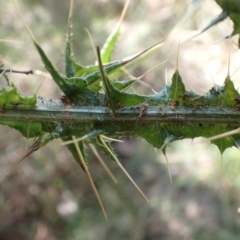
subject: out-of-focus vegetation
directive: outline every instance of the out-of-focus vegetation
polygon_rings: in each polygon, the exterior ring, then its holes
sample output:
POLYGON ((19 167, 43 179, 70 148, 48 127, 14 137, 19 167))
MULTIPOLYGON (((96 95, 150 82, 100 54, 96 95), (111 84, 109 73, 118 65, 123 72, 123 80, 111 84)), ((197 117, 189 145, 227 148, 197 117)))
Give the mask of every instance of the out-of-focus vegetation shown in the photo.
MULTIPOLYGON (((170 184, 164 157, 160 151, 156 151, 145 142, 137 139, 126 139, 124 143, 116 143, 114 147, 122 163, 150 200, 150 204, 145 202, 114 163, 105 158, 120 183, 113 184, 93 155, 89 151, 89 168, 102 198, 110 220, 106 222, 84 174, 60 142, 56 141, 28 158, 13 175, 1 184, 0 207, 0 239, 64 239, 85 239, 89 240, 102 239, 211 239, 239 239, 240 218, 238 214, 239 202, 239 184, 240 155, 237 149, 229 149, 221 156, 216 147, 206 143, 189 140, 179 141, 170 145, 167 154, 174 183, 170 184)), ((228 53, 231 52, 231 74, 237 69, 239 62, 239 53, 234 51, 234 45, 229 39, 216 42, 232 32, 231 21, 225 21, 180 49, 179 69, 188 89, 192 89, 200 93, 212 87, 213 83, 222 83, 226 77, 228 65, 228 53)), ((168 36, 184 14, 190 1, 176 1, 172 0, 158 1, 132 1, 122 28, 122 33, 115 54, 117 59, 133 54, 168 36)), ((124 1, 92 1, 75 0, 73 24, 75 57, 83 64, 91 64, 96 60, 85 27, 90 31, 96 45, 102 45, 118 21, 124 1)), ((218 14, 222 11, 214 2, 209 0, 204 2, 198 12, 171 36, 171 40, 151 57, 135 66, 130 71, 134 76, 139 76, 162 61, 169 59, 165 64, 149 74, 143 80, 148 86, 138 84, 134 90, 141 92, 151 92, 151 88, 158 91, 166 80, 170 82, 171 74, 176 68, 176 55, 179 39, 192 36, 218 14), (166 68, 169 76, 165 78, 166 68)), ((53 1, 26 1, 19 3, 26 19, 39 42, 58 68, 63 69, 63 50, 69 3, 63 0, 53 1)), ((27 33, 13 6, 9 1, 3 0, 0 11, 1 21, 1 61, 6 66, 18 69, 44 69, 27 33)), ((0 145, 1 157, 0 174, 2 175, 25 153, 26 143, 22 136, 9 128, 0 126, 0 145)), ((40 76, 10 75, 10 79, 25 93, 34 93, 43 81, 38 93, 42 97, 55 98, 61 94, 51 80, 40 76)), ((239 86, 239 71, 232 76, 235 85, 239 86)), ((4 87, 5 81, 1 79, 0 85, 4 87)))

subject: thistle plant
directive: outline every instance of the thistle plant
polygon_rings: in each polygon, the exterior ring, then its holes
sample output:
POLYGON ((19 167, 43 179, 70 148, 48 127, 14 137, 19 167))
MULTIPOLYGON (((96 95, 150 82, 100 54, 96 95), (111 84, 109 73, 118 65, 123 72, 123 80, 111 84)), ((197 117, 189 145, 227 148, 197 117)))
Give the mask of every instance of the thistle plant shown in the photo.
MULTIPOLYGON (((209 140, 218 147, 221 153, 231 146, 237 147, 240 140, 239 116, 240 100, 240 94, 235 88, 229 74, 226 76, 223 86, 215 85, 203 96, 186 89, 180 71, 177 67, 172 77, 172 85, 166 84, 160 91, 150 95, 142 95, 128 91, 129 87, 133 86, 141 77, 121 81, 117 78, 127 72, 125 66, 137 60, 142 56, 152 52, 163 45, 166 39, 162 40, 146 49, 132 56, 119 60, 112 61, 112 55, 119 36, 121 24, 130 1, 126 1, 119 23, 107 40, 103 48, 93 47, 96 58, 91 66, 82 66, 74 60, 72 48, 72 25, 73 1, 71 1, 67 28, 67 39, 65 47, 65 75, 61 74, 52 63, 36 39, 22 16, 17 4, 13 1, 19 14, 46 69, 63 94, 62 98, 50 101, 38 98, 36 94, 30 97, 22 94, 12 82, 8 82, 8 87, 0 90, 0 104, 1 108, 0 123, 6 125, 19 131, 25 137, 33 140, 25 154, 12 169, 2 177, 1 181, 15 169, 25 159, 31 154, 56 139, 61 139, 86 175, 97 198, 106 220, 107 216, 103 204, 92 179, 89 169, 85 148, 89 147, 95 153, 97 148, 102 150, 108 158, 114 161, 125 174, 143 197, 148 201, 147 198, 123 167, 111 146, 111 141, 118 141, 123 137, 139 136, 144 139, 155 148, 161 149, 166 157, 167 163, 166 149, 169 144, 174 141, 187 138, 195 138, 201 136, 209 140)), ((216 0, 223 12, 198 34, 200 34, 227 17, 233 21, 234 29, 228 38, 240 33, 240 2, 231 0, 227 1, 216 0)), ((117 182, 105 163, 98 157, 113 181, 117 182)), ((5 76, 9 72, 15 71, 1 67, 1 74, 5 76)), ((169 176, 171 181, 171 175, 169 170, 169 176)))

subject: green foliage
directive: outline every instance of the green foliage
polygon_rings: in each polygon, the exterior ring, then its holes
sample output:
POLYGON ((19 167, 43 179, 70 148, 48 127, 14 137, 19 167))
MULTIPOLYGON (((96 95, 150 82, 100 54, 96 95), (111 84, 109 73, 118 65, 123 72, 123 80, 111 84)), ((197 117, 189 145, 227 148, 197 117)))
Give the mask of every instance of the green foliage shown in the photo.
POLYGON ((37 102, 37 99, 35 95, 31 97, 23 96, 14 85, 13 83, 9 83, 11 84, 6 88, 8 89, 1 89, 0 92, 0 105, 4 106, 5 107, 9 107, 19 105, 26 107, 35 107, 37 102))
MULTIPOLYGON (((182 78, 178 70, 176 70, 172 78, 172 84, 164 86, 161 91, 152 95, 142 95, 127 92, 126 89, 136 81, 134 78, 127 81, 110 80, 109 76, 153 48, 155 45, 135 55, 122 60, 111 62, 111 57, 117 40, 119 35, 119 27, 111 35, 107 41, 101 53, 101 59, 98 60, 100 66, 94 65, 84 67, 74 61, 71 45, 71 40, 67 41, 65 50, 66 70, 66 77, 58 72, 33 36, 32 39, 35 47, 38 52, 47 71, 51 74, 52 78, 65 95, 71 105, 78 106, 108 106, 113 115, 112 121, 105 124, 97 120, 92 122, 83 123, 81 127, 74 127, 63 124, 52 123, 51 128, 46 127, 44 123, 37 123, 29 124, 15 121, 3 122, 2 123, 19 130, 26 137, 42 137, 43 135, 41 146, 56 138, 60 138, 64 141, 72 136, 80 137, 85 136, 82 141, 81 148, 82 153, 85 157, 83 143, 87 141, 92 141, 96 144, 102 147, 96 139, 102 132, 114 138, 115 132, 125 132, 131 129, 137 135, 142 137, 155 147, 161 148, 165 143, 180 139, 202 136, 207 138, 235 128, 228 124, 212 124, 209 127, 204 125, 200 122, 192 124, 181 124, 181 125, 152 122, 141 124, 141 121, 147 113, 147 109, 152 106, 169 106, 173 112, 179 107, 191 107, 192 109, 212 107, 236 107, 237 104, 236 99, 240 98, 238 91, 235 88, 229 76, 226 78, 224 86, 215 86, 204 96, 200 96, 192 92, 186 91, 182 78), (114 123, 114 116, 127 107, 139 109, 139 115, 135 122, 124 123, 118 122, 114 123), (101 66, 101 61, 107 63, 101 66)), ((16 87, 12 84, 6 89, 2 89, 0 93, 0 103, 4 108, 8 108, 15 104, 20 104, 18 108, 31 107, 37 107, 36 96, 32 97, 26 97, 17 91, 16 87)), ((234 1, 217 1, 220 6, 226 11, 231 18, 233 12, 238 15, 239 9, 239 5, 234 1)), ((239 139, 230 137, 214 142, 222 152, 228 147, 235 146, 239 139)), ((77 157, 70 144, 69 149, 75 158, 77 157)), ((236 21, 234 33, 238 33, 238 25, 236 21)))
MULTIPOLYGON (((178 68, 173 75, 171 85, 165 85, 162 90, 152 95, 142 95, 128 91, 128 88, 137 81, 133 78, 122 82, 115 78, 125 66, 156 47, 158 43, 130 57, 116 61, 111 61, 113 51, 119 35, 118 27, 110 36, 101 52, 97 48, 98 58, 98 65, 83 66, 75 61, 73 57, 70 36, 66 44, 65 51, 65 59, 66 71, 64 76, 54 66, 39 44, 31 34, 33 43, 46 69, 50 74, 53 80, 64 94, 64 101, 59 105, 63 111, 67 111, 84 106, 89 109, 90 116, 92 107, 105 107, 107 113, 111 114, 111 120, 103 121, 97 115, 95 119, 79 123, 52 120, 51 124, 36 120, 33 122, 21 121, 16 118, 10 121, 0 119, 0 123, 16 129, 28 138, 34 138, 35 148, 31 146, 29 150, 30 153, 44 146, 55 139, 60 138, 63 142, 68 141, 67 148, 86 173, 85 163, 87 163, 87 158, 84 147, 90 143, 94 144, 105 152, 112 160, 117 161, 116 155, 110 144, 113 138, 124 136, 139 136, 143 138, 153 146, 165 151, 167 144, 174 141, 189 138, 195 138, 201 136, 207 138, 235 129, 239 125, 228 123, 203 123, 199 120, 192 122, 185 118, 182 123, 168 122, 162 122, 155 120, 145 121, 145 117, 149 115, 149 109, 155 106, 155 115, 161 115, 163 119, 165 114, 160 108, 167 107, 171 112, 175 112, 179 107, 195 113, 199 109, 208 110, 208 108, 217 109, 224 107, 239 110, 240 95, 228 75, 223 86, 215 85, 203 97, 186 89, 178 68), (126 110, 132 111, 133 119, 116 120, 119 113, 126 110), (84 162, 79 161, 79 151, 84 162), (77 146, 73 137, 77 139, 77 146), (68 110, 64 106, 68 104, 68 110)), ((37 109, 43 105, 37 101, 36 96, 27 97, 18 91, 12 83, 7 88, 0 91, 0 104, 2 108, 2 114, 17 107, 20 114, 23 109, 37 109)), ((236 2, 217 1, 234 23, 233 35, 240 33, 239 20, 239 5, 235 6, 236 2)), ((237 147, 240 140, 238 135, 215 139, 213 141, 222 154, 229 147, 237 147)))

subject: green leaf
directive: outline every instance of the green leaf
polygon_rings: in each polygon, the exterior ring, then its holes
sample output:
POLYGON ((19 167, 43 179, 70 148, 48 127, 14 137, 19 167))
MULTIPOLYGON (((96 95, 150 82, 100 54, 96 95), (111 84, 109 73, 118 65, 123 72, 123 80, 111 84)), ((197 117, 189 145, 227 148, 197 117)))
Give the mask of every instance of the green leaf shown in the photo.
POLYGON ((169 89, 169 100, 172 102, 176 102, 177 100, 177 105, 182 105, 183 103, 183 99, 182 99, 186 91, 181 77, 178 70, 177 69, 173 75, 172 79, 172 83, 169 89))
POLYGON ((112 32, 106 41, 101 52, 101 56, 102 60, 103 63, 107 63, 111 61, 112 55, 115 48, 115 45, 119 37, 120 33, 120 28, 118 27, 112 32))
POLYGON ((134 84, 137 80, 138 79, 133 79, 129 80, 117 81, 112 81, 112 82, 113 85, 116 89, 125 91, 134 84))
POLYGON ((45 132, 45 127, 42 126, 46 124, 38 123, 30 123, 32 124, 16 121, 4 121, 0 120, 0 124, 3 125, 5 125, 15 129, 19 131, 23 136, 27 138, 31 138, 35 137, 40 136, 45 132))
POLYGON ((18 90, 13 83, 9 83, 11 84, 5 89, 1 89, 0 92, 0 105, 3 106, 3 105, 6 107, 23 107, 35 107, 37 102, 37 98, 35 95, 30 97, 22 95, 18 90))
POLYGON ((221 104, 225 106, 235 106, 236 102, 235 100, 239 95, 238 91, 235 89, 234 85, 229 76, 228 75, 225 81, 222 95, 221 104))

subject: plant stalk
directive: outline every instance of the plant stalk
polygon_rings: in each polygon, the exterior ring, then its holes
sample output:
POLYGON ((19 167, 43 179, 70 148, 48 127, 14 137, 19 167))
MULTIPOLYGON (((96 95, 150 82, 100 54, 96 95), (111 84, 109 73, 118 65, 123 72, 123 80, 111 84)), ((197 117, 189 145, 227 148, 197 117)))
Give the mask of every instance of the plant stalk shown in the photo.
POLYGON ((110 121, 115 123, 120 122, 138 122, 142 124, 150 122, 170 123, 184 123, 189 124, 199 122, 203 123, 234 124, 240 124, 240 111, 239 111, 232 107, 208 107, 196 109, 195 107, 178 107, 173 109, 169 106, 149 106, 146 110, 143 115, 142 115, 140 106, 122 108, 116 111, 116 114, 113 118, 111 110, 108 107, 100 106, 69 107, 71 106, 64 107, 61 105, 47 106, 49 105, 42 105, 35 108, 5 108, 0 115, 0 122, 14 121, 25 122, 42 122, 47 123, 49 122, 70 124, 74 123, 102 121, 100 122, 110 121))

